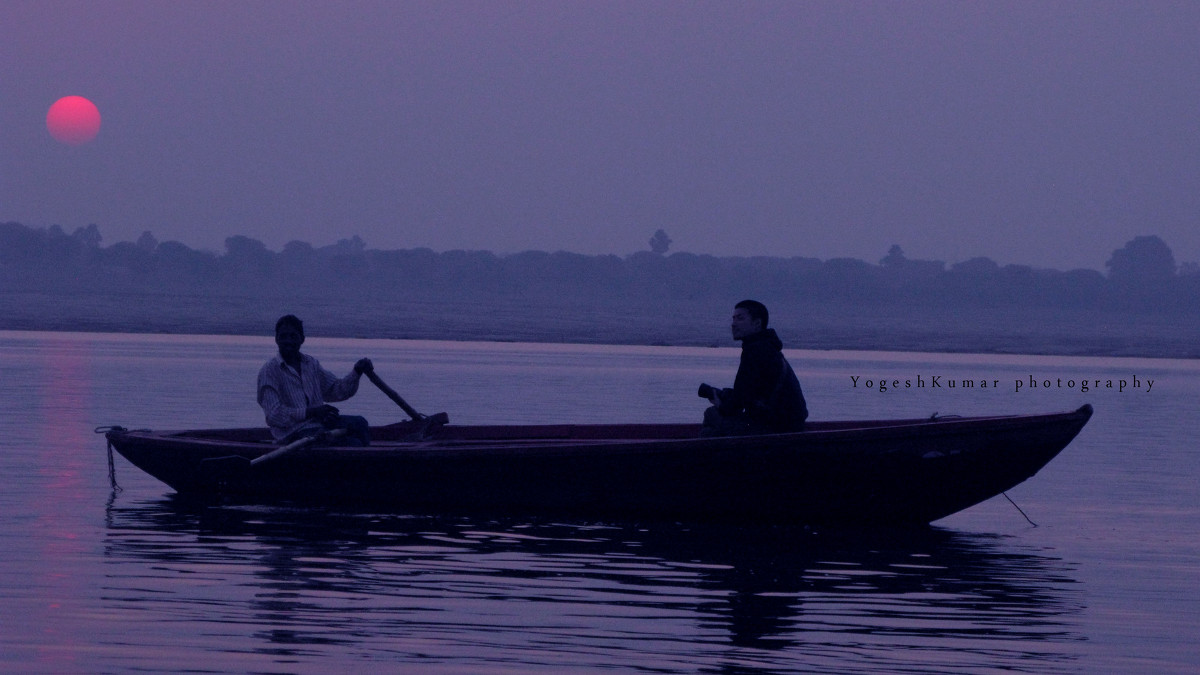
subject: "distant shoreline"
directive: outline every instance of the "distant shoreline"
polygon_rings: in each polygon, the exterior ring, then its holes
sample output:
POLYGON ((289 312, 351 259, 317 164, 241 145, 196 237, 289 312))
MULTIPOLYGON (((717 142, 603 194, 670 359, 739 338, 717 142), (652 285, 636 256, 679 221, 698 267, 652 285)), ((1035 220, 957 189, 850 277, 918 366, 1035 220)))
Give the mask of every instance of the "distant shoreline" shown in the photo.
MULTIPOLYGON (((847 352, 888 352, 922 354, 967 354, 1085 358, 1115 358, 1189 360, 1198 358, 1193 352, 1180 347, 1176 353, 1127 351, 1120 353, 1059 349, 1052 345, 1039 349, 1031 347, 1025 350, 976 347, 969 344, 938 349, 921 348, 912 344, 892 345, 865 343, 860 345, 832 344, 814 344, 807 342, 803 345, 785 344, 784 351, 847 352)), ((695 348, 737 348, 739 344, 730 339, 725 344, 689 342, 638 341, 634 340, 608 341, 563 340, 539 339, 535 336, 520 338, 495 338, 483 335, 473 336, 436 337, 409 335, 342 334, 323 332, 309 338, 384 340, 437 340, 449 342, 472 342, 506 344, 516 343, 537 344, 564 344, 695 348)), ((198 329, 184 332, 161 330, 152 331, 131 329, 107 328, 102 329, 82 328, 18 327, 0 326, 2 332, 107 334, 114 335, 149 335, 269 337, 260 331, 211 331, 198 329)))
POLYGON ((31 229, 14 222, 0 225, 0 329, 132 333, 266 335, 281 314, 297 314, 313 336, 568 344, 731 346, 728 323, 733 304, 749 297, 763 302, 770 308, 770 322, 789 349, 1200 359, 1200 267, 1177 267, 1168 246, 1157 237, 1137 237, 1115 252, 1108 277, 1093 270, 1042 270, 977 258, 947 267, 943 261, 908 260, 897 245, 876 265, 859 260, 767 257, 745 258, 642 251, 625 257, 538 252, 498 255, 486 251, 374 250, 357 238, 320 248, 296 241, 277 253, 242 235, 228 238, 224 255, 193 250, 176 242, 158 242, 150 235, 105 247, 94 224, 69 236, 59 228, 31 229))
MULTIPOLYGON (((709 305, 673 306, 555 306, 548 302, 415 301, 362 310, 354 303, 329 300, 231 297, 217 298, 138 294, 126 296, 0 292, 0 330, 142 334, 268 335, 277 316, 296 312, 305 322, 310 337, 427 340, 702 347, 736 347, 727 330, 728 308, 709 305)), ((773 308, 772 321, 788 350, 1006 354, 1020 355, 1191 359, 1200 357, 1200 331, 1173 314, 1117 315, 1096 312, 1002 308, 977 312, 845 307, 785 307, 773 308)))

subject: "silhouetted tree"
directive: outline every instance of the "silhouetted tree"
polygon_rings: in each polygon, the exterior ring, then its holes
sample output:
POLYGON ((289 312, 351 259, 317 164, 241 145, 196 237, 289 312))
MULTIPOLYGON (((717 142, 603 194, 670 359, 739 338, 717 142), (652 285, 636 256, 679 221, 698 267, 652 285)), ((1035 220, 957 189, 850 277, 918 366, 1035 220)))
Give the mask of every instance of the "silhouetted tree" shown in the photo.
POLYGON ((1128 283, 1158 284, 1167 282, 1176 275, 1176 263, 1169 247, 1158 236, 1139 236, 1127 242, 1123 248, 1114 251, 1111 258, 1105 263, 1109 271, 1109 278, 1115 282, 1128 283))
POLYGON ((999 274, 1000 270, 1000 266, 994 261, 989 258, 983 257, 975 257, 963 262, 957 263, 951 266, 952 272, 969 276, 980 277, 990 277, 999 274))
POLYGON ((158 241, 149 231, 145 231, 138 239, 136 243, 137 247, 148 252, 152 252, 158 247, 158 241))
POLYGON ((255 258, 271 254, 263 242, 241 235, 235 235, 225 239, 225 243, 227 255, 237 258, 242 257, 255 258))
POLYGON ((820 292, 826 295, 844 299, 863 300, 874 302, 884 299, 885 285, 881 283, 882 272, 880 268, 859 259, 849 258, 833 258, 826 261, 823 265, 817 282, 820 292))
POLYGON ((193 250, 179 241, 165 241, 159 243, 155 251, 155 257, 159 263, 158 273, 175 282, 186 282, 193 280, 210 281, 220 277, 220 270, 216 255, 210 252, 193 250))
POLYGON ((293 288, 306 288, 316 281, 317 259, 317 254, 313 246, 307 242, 297 240, 293 240, 286 243, 277 257, 277 272, 286 278, 286 283, 293 288))
POLYGON ((10 260, 14 262, 22 262, 38 255, 44 241, 44 234, 16 222, 7 222, 0 224, 0 260, 10 260))
POLYGON ((77 263, 82 257, 82 246, 78 241, 67 235, 59 225, 55 224, 46 229, 44 243, 44 255, 49 260, 68 265, 77 263))
POLYGON ((247 272, 258 275, 265 275, 269 273, 272 267, 274 254, 268 250, 263 242, 241 235, 235 235, 225 239, 226 251, 225 261, 236 270, 247 272))
POLYGON ((879 261, 879 265, 890 268, 898 268, 903 266, 907 261, 902 249, 899 245, 894 244, 890 248, 887 255, 879 261))
POLYGON ((663 229, 658 229, 649 241, 650 248, 653 253, 660 255, 666 254, 672 241, 663 229))
POLYGON ((71 236, 77 240, 86 247, 91 248, 98 248, 102 240, 102 237, 96 224, 90 224, 85 228, 77 228, 71 236))
POLYGON ((122 241, 104 249, 103 258, 106 263, 113 267, 122 268, 141 276, 146 275, 152 271, 154 266, 154 261, 150 252, 132 242, 122 241))
POLYGON ((315 253, 315 249, 310 243, 298 240, 293 240, 286 243, 281 252, 283 256, 290 259, 305 260, 310 260, 315 253))
POLYGON ((336 244, 326 248, 330 249, 333 253, 345 255, 357 255, 363 253, 366 248, 366 243, 357 234, 349 238, 340 239, 336 244))

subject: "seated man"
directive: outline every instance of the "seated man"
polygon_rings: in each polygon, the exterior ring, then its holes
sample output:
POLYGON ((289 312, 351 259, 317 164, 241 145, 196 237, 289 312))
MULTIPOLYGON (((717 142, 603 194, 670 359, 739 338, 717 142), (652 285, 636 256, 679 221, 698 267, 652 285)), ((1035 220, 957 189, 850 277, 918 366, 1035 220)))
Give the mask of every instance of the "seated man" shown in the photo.
POLYGON ((802 430, 808 415, 806 404, 798 379, 782 352, 782 343, 774 330, 767 327, 769 317, 767 308, 757 301, 745 300, 736 305, 732 317, 731 327, 733 339, 743 342, 740 362, 733 388, 718 390, 707 385, 701 385, 700 394, 711 401, 712 406, 706 410, 701 433, 703 437, 780 433, 802 430))
POLYGON ((351 373, 341 378, 323 369, 316 359, 300 352, 304 339, 303 324, 295 315, 285 315, 276 322, 275 340, 280 352, 262 367, 258 376, 258 401, 265 414, 266 421, 276 442, 286 443, 327 430, 346 429, 348 433, 339 444, 361 446, 369 445, 368 424, 364 417, 340 415, 338 409, 327 403, 347 400, 357 392, 361 375, 374 367, 368 358, 359 359, 351 373))

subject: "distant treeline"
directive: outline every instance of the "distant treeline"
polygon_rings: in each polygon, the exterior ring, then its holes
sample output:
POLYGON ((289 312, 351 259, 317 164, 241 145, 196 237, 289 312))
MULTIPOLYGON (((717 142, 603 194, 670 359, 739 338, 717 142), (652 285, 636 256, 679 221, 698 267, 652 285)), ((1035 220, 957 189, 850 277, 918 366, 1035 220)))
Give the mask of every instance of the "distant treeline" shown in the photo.
POLYGON ((1104 273, 1083 269, 1066 271, 1000 264, 982 257, 955 263, 908 259, 897 245, 876 263, 847 258, 722 257, 664 252, 665 244, 626 256, 532 251, 500 255, 488 251, 374 250, 357 236, 321 247, 294 240, 277 252, 245 235, 226 238, 224 253, 196 250, 176 241, 159 242, 149 231, 135 241, 105 245, 95 224, 69 234, 59 227, 33 228, 10 222, 0 224, 0 291, 134 293, 147 290, 249 296, 289 294, 317 298, 419 296, 426 301, 470 297, 480 301, 497 298, 553 301, 557 305, 576 303, 608 306, 653 307, 676 301, 692 303, 754 296, 806 306, 837 303, 857 306, 979 308, 1010 306, 1131 312, 1192 311, 1200 299, 1200 272, 1194 264, 1177 265, 1167 244, 1155 236, 1137 237, 1113 253, 1104 273))

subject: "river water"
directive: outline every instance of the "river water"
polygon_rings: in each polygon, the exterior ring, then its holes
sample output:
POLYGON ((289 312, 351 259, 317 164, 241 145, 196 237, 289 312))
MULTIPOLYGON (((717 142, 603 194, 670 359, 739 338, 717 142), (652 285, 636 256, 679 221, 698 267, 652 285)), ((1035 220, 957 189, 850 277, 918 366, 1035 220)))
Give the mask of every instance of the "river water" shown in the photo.
MULTIPOLYGON (((222 672, 317 673, 348 671, 445 673, 630 672, 683 673, 1097 673, 1192 673, 1200 669, 1200 499, 1195 439, 1200 437, 1200 365, 1193 361, 861 352, 789 352, 816 420, 1057 411, 1092 403, 1097 414, 1074 442, 1037 476, 1002 496, 919 530, 873 532, 746 526, 441 516, 437 514, 189 504, 117 456, 113 491, 100 426, 195 428, 262 424, 253 396, 256 370, 274 351, 270 338, 0 332, 0 476, 0 671, 28 673, 222 672)), ((337 373, 367 355, 387 382, 423 413, 446 411, 454 424, 698 421, 705 403, 693 393, 701 381, 728 387, 738 359, 734 349, 321 339, 310 338, 304 348, 337 373)), ((362 391, 341 409, 383 424, 404 418, 394 404, 364 381, 362 391)))

